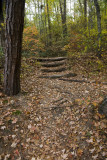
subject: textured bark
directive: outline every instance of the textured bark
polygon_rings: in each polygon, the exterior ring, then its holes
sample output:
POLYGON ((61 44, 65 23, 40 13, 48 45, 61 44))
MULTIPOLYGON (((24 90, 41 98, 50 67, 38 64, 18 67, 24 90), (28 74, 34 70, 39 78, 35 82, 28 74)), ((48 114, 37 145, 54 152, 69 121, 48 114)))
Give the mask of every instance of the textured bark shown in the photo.
POLYGON ((25 0, 8 0, 6 4, 6 36, 5 47, 6 45, 5 54, 5 63, 4 80, 4 90, 7 95, 14 95, 19 93, 20 91, 20 76, 21 58, 22 40, 23 27, 24 21, 24 12, 25 0))
POLYGON ((92 30, 94 26, 94 16, 93 15, 95 14, 94 11, 95 10, 93 6, 93 0, 89 0, 89 5, 88 3, 89 7, 89 14, 88 18, 89 16, 88 21, 88 23, 89 33, 91 28, 92 30))
MULTIPOLYGON (((1 47, 3 51, 4 49, 4 42, 3 44, 4 40, 4 29, 2 25, 3 22, 4 24, 3 10, 3 0, 0 0, 0 49, 1 47)), ((5 64, 3 64, 4 60, 3 62, 4 59, 5 58, 0 56, 0 69, 4 66, 1 66, 5 64)), ((2 83, 1 80, 1 70, 0 73, 0 85, 2 83)))
POLYGON ((64 0, 64 36, 68 35, 67 34, 67 30, 66 19, 66 13, 67 15, 66 11, 66 7, 67 9, 66 4, 66 0, 64 0))
POLYGON ((51 46, 52 45, 52 41, 51 28, 51 23, 49 10, 48 0, 46 0, 47 10, 48 23, 49 35, 49 45, 51 46))
POLYGON ((100 38, 101 32, 101 18, 100 11, 100 7, 97 0, 94 0, 95 8, 96 8, 97 20, 98 34, 99 39, 100 38))
POLYGON ((3 14, 3 7, 2 9, 3 4, 3 0, 0 0, 0 24, 4 21, 3 14))
POLYGON ((87 26, 87 0, 84 0, 84 23, 86 29, 87 26))
POLYGON ((101 40, 101 18, 100 11, 100 7, 97 0, 94 0, 95 7, 96 9, 97 21, 98 35, 98 57, 101 58, 101 48, 100 44, 101 40))
POLYGON ((4 42, 3 44, 4 38, 4 29, 2 25, 2 23, 4 23, 3 10, 3 0, 0 0, 0 47, 4 47, 4 42))
POLYGON ((62 0, 59 0, 60 9, 61 15, 62 24, 63 32, 63 37, 65 38, 67 34, 67 30, 66 19, 66 0, 63 1, 63 5, 61 1, 62 0))

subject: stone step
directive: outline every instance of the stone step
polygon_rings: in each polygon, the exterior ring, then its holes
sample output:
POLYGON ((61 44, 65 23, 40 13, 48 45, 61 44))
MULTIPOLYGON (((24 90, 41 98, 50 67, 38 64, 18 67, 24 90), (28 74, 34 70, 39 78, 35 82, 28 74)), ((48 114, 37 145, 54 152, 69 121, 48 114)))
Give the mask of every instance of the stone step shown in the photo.
POLYGON ((53 57, 51 58, 36 58, 37 61, 41 62, 50 61, 48 62, 61 61, 67 59, 67 57, 53 57))
POLYGON ((64 60, 60 61, 56 61, 54 62, 46 63, 47 61, 45 63, 41 63, 42 66, 45 67, 56 67, 66 64, 66 61, 64 60))
POLYGON ((47 78, 54 79, 61 78, 65 78, 74 77, 78 75, 74 73, 66 73, 68 74, 63 74, 55 75, 57 74, 53 75, 44 75, 38 77, 40 78, 47 78))
POLYGON ((50 68, 52 69, 46 68, 41 68, 42 73, 43 72, 48 72, 46 73, 53 72, 61 72, 66 70, 66 67, 61 67, 59 68, 50 68))

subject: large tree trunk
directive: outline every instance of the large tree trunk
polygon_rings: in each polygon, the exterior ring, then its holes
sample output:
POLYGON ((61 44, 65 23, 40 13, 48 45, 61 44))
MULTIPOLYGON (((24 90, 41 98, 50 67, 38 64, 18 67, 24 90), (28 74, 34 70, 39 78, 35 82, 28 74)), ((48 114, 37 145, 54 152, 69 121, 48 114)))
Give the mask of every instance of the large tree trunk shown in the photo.
POLYGON ((52 44, 52 40, 51 27, 51 22, 50 18, 49 7, 48 0, 46 0, 47 10, 48 23, 49 35, 49 46, 53 45, 52 44))
POLYGON ((90 29, 93 29, 94 25, 94 15, 93 17, 94 11, 93 4, 93 0, 89 0, 88 7, 89 5, 89 10, 88 23, 89 35, 90 33, 90 29))
POLYGON ((65 38, 67 34, 67 30, 66 19, 66 0, 63 1, 63 5, 61 1, 62 0, 59 0, 60 9, 61 15, 62 24, 63 34, 64 39, 65 38))
POLYGON ((84 0, 84 20, 85 30, 87 26, 87 0, 84 0))
POLYGON ((63 21, 64 25, 64 36, 68 35, 67 34, 67 29, 66 18, 67 14, 66 16, 67 12, 66 14, 66 0, 64 0, 64 23, 63 21))
POLYGON ((94 4, 96 9, 97 21, 98 35, 98 57, 101 58, 101 44, 100 46, 101 40, 101 18, 100 11, 100 7, 97 0, 94 0, 94 4))
POLYGON ((10 95, 14 95, 19 93, 20 91, 20 76, 21 58, 22 40, 23 27, 24 21, 24 14, 25 0, 8 0, 6 4, 6 37, 5 48, 6 46, 5 53, 5 63, 4 80, 4 86, 5 94, 10 95))
POLYGON ((4 47, 4 41, 3 43, 4 39, 4 29, 3 25, 4 21, 3 12, 3 0, 0 0, 0 47, 4 48, 2 47, 4 47))
MULTIPOLYGON (((3 0, 0 0, 0 51, 1 49, 3 53, 4 49, 4 29, 3 25, 4 21, 3 12, 3 0)), ((0 85, 2 82, 1 81, 1 77, 2 73, 1 68, 5 65, 3 64, 4 60, 4 56, 0 54, 0 85)))

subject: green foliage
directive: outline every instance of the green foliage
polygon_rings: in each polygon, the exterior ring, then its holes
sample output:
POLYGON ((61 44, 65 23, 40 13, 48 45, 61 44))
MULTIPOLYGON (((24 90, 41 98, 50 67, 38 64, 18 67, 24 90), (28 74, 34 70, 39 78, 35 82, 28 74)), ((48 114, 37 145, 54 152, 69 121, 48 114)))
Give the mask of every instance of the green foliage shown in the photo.
POLYGON ((0 47, 0 58, 3 57, 4 54, 3 53, 2 47, 0 47))
MULTIPOLYGON (((71 10, 67 5, 67 13, 66 15, 67 19, 66 23, 68 32, 66 38, 63 35, 63 27, 62 23, 60 7, 59 0, 38 1, 34 1, 28 0, 26 1, 27 5, 26 14, 26 21, 25 25, 26 27, 24 31, 24 41, 23 46, 24 54, 32 53, 36 54, 35 53, 39 52, 39 56, 49 56, 66 55, 66 51, 69 54, 73 53, 77 53, 79 52, 84 53, 95 52, 93 53, 101 52, 102 56, 106 54, 107 38, 107 29, 106 31, 107 26, 106 5, 106 1, 101 1, 101 0, 98 2, 100 7, 101 21, 101 25, 102 31, 100 40, 98 40, 97 14, 96 14, 94 2, 92 1, 87 1, 87 13, 85 17, 84 14, 84 1, 75 1, 74 8, 71 6, 71 10), (35 14, 32 14, 32 11, 29 10, 30 6, 31 5, 35 7, 35 14), (49 26, 48 15, 50 18, 50 28, 49 26), (36 38, 33 34, 34 31, 34 34, 36 30, 36 38), (47 4, 48 2, 49 10, 47 10, 47 9, 47 4), (50 36, 50 32, 51 34, 51 39, 50 36), (51 47, 50 44, 50 40, 51 42, 51 47), (43 6, 41 9, 41 5, 43 6), (29 15, 29 19, 27 15, 29 15), (69 40, 68 42, 68 38, 69 36, 69 40), (38 38, 39 36, 40 40, 38 38), (37 27, 34 26, 36 25, 37 27)), ((62 2, 62 9, 64 7, 62 2)), ((71 5, 70 2, 67 3, 71 5)))
POLYGON ((33 54, 37 54, 39 52, 43 52, 44 51, 44 47, 43 42, 42 44, 39 40, 39 37, 38 32, 35 26, 33 25, 34 26, 29 26, 24 29, 23 36, 23 50, 24 54, 27 53, 33 54))
MULTIPOLYGON (((78 29, 78 25, 76 29, 76 27, 75 23, 73 27, 73 23, 71 29, 71 30, 71 36, 68 44, 64 46, 63 50, 68 51, 66 52, 71 53, 76 52, 74 53, 81 52, 95 52, 97 51, 98 43, 97 38, 98 34, 96 30, 95 28, 94 30, 94 28, 89 31, 88 29, 86 30, 83 29, 79 30, 78 29)), ((107 41, 107 31, 105 30, 102 33, 101 42, 100 46, 101 44, 102 53, 103 55, 106 51, 107 41)))
POLYGON ((16 111, 11 114, 14 115, 19 115, 23 113, 19 110, 16 110, 16 111))

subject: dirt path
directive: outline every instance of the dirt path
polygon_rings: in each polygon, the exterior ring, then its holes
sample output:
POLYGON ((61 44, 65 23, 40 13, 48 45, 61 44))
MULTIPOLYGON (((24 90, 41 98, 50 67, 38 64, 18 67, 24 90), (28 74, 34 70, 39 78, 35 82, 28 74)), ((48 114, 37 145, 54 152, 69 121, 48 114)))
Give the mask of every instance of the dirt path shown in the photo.
MULTIPOLYGON (((0 110, 0 160, 88 160, 102 160, 106 159, 106 121, 104 117, 98 113, 98 109, 97 104, 101 101, 107 90, 107 86, 103 84, 93 83, 89 83, 81 82, 83 83, 64 81, 57 78, 39 78, 42 76, 49 76, 54 74, 52 73, 43 73, 40 69, 36 68, 35 70, 30 71, 30 75, 26 75, 26 79, 22 79, 22 92, 20 95, 12 97, 6 97, 5 95, 1 95, 0 110)), ((83 80, 83 75, 77 74, 71 79, 76 79, 83 80)), ((63 75, 67 75, 69 71, 63 71, 63 75)), ((72 77, 67 77, 70 79, 72 77)), ((59 73, 56 74, 59 75, 59 73)))

